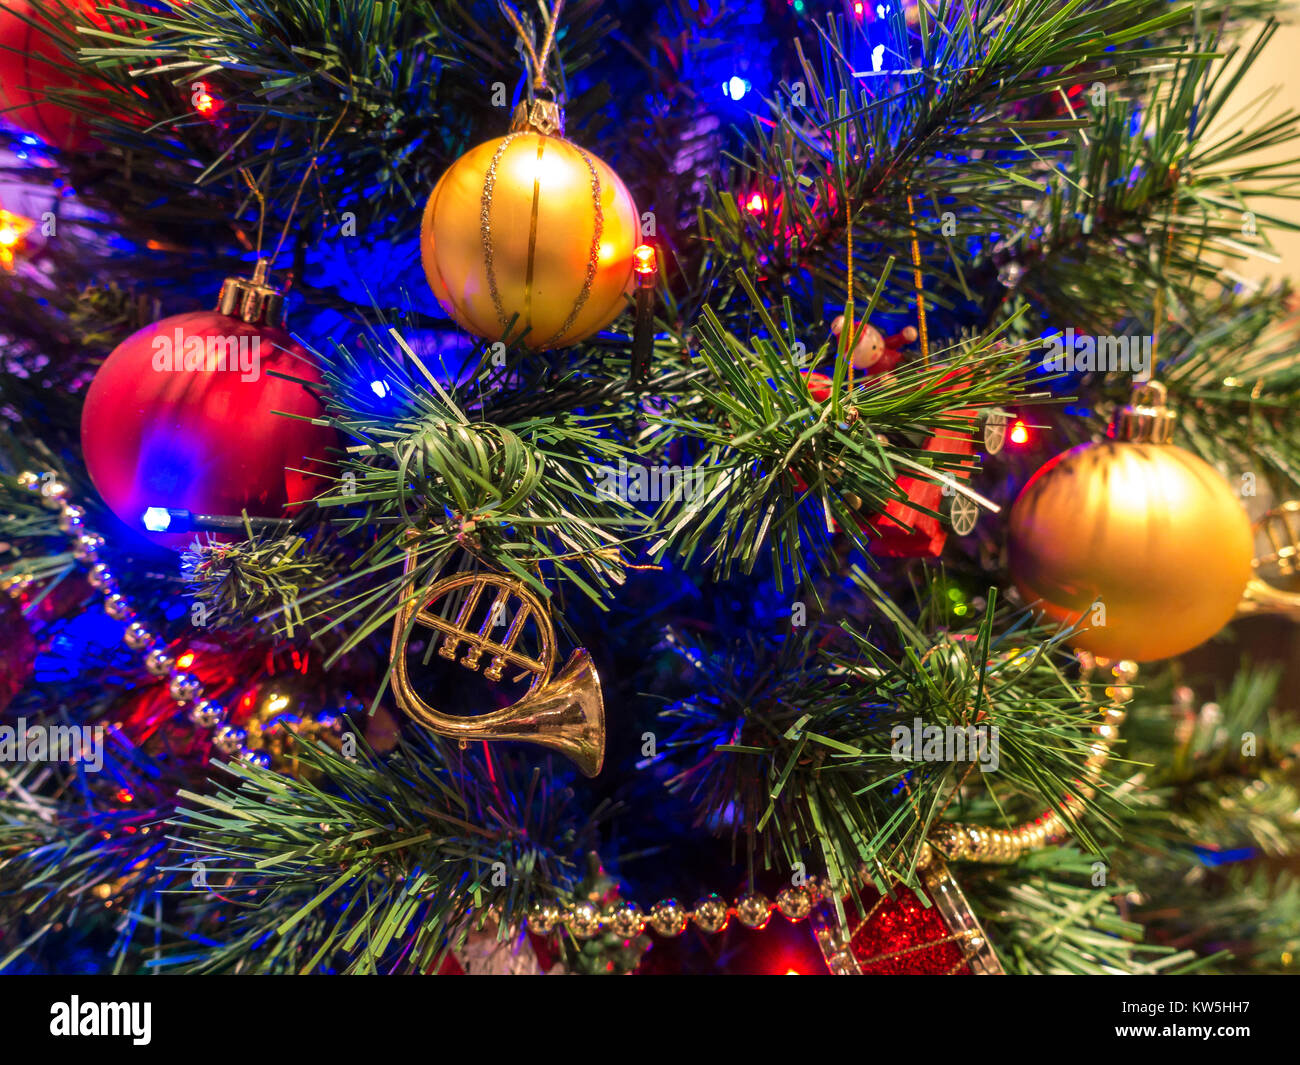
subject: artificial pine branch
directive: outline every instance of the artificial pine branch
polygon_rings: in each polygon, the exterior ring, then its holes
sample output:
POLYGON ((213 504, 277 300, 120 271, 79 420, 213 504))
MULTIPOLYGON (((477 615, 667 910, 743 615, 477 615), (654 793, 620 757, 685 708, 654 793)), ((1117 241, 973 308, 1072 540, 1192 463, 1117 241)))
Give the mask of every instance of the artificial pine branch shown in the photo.
POLYGON ((1216 959, 1197 956, 1193 951, 1143 943, 1143 925, 1125 917, 1116 905, 1115 896, 1124 886, 1107 883, 1096 859, 1068 845, 1032 854, 1014 867, 998 870, 997 876, 975 874, 963 878, 963 889, 1009 972, 1024 975, 1188 974, 1205 971, 1216 959))
MULTIPOLYGON (((451 371, 405 349, 416 341, 371 328, 359 347, 341 329, 329 363, 330 421, 349 443, 329 490, 289 536, 215 548, 190 583, 226 623, 334 640, 337 653, 380 640, 394 609, 407 526, 420 532, 421 580, 469 558, 606 607, 631 557, 650 544, 723 573, 748 571, 765 551, 800 574, 838 566, 829 520, 862 548, 857 517, 896 496, 894 474, 956 467, 914 445, 962 411, 1026 399, 1018 381, 1025 345, 994 353, 995 332, 1027 338, 1059 322, 1140 333, 1160 289, 1172 320, 1151 325, 1192 446, 1211 457, 1258 461, 1279 492, 1295 489, 1300 459, 1286 429, 1297 364, 1282 291, 1205 297, 1212 246, 1234 255, 1268 251, 1268 238, 1241 232, 1242 210, 1273 229, 1284 223, 1255 200, 1294 193, 1294 165, 1241 162, 1241 153, 1293 144, 1295 118, 1226 123, 1224 103, 1266 38, 1232 51, 1241 16, 1271 13, 1273 4, 995 0, 993 4, 922 3, 915 32, 895 12, 887 78, 856 76, 838 24, 823 32, 819 63, 800 53, 807 107, 782 102, 740 142, 683 114, 612 125, 597 73, 612 25, 578 0, 558 44, 574 123, 621 151, 654 127, 668 142, 631 156, 671 161, 634 178, 667 221, 655 372, 642 397, 626 383, 625 340, 609 334, 561 354, 490 362, 482 349, 451 371), (910 313, 911 277, 890 270, 909 253, 908 194, 914 196, 935 337, 975 332, 932 369, 906 363, 888 382, 848 389, 841 358, 830 401, 814 401, 793 358, 796 342, 810 349, 845 295, 846 234, 853 233, 856 292, 877 292, 867 313, 910 313), (595 490, 605 464, 680 459, 705 478, 709 491, 651 512, 595 490), (678 190, 681 152, 704 150, 703 170, 730 143, 731 172, 678 190), (1105 85, 1108 103, 1092 110, 1071 88, 1105 85), (939 386, 954 368, 970 379, 949 393, 939 386), (1216 112, 1228 133, 1204 143, 1216 112), (697 233, 680 227, 699 205, 697 233)), ((309 177, 287 244, 298 267, 348 208, 377 243, 413 233, 419 201, 451 158, 505 124, 481 83, 519 73, 492 5, 195 0, 108 30, 59 26, 111 88, 79 96, 98 117, 104 152, 41 169, 99 213, 68 247, 52 242, 39 266, 0 287, 7 353, 0 467, 62 469, 95 516, 94 494, 76 469, 76 391, 105 349, 152 316, 140 302, 183 278, 194 294, 255 248, 258 224, 278 233, 309 177), (191 79, 210 78, 228 112, 213 124, 188 108, 191 79), (85 252, 110 231, 139 253, 85 252), (134 282, 78 302, 89 282, 134 282), (268 199, 261 220, 241 170, 268 199)), ((700 692, 665 715, 681 726, 660 757, 705 830, 729 825, 748 853, 775 870, 806 859, 838 876, 864 861, 882 882, 909 877, 923 828, 941 816, 1001 826, 1057 803, 1082 762, 1094 702, 1052 654, 1059 639, 987 618, 972 631, 944 635, 937 611, 902 612, 861 572, 853 582, 885 620, 843 627, 824 651, 805 633, 700 658, 700 692), (915 715, 961 721, 974 711, 1002 729, 1004 766, 992 788, 960 784, 952 766, 903 770, 889 756, 887 723, 915 715)), ((111 912, 166 941, 165 966, 194 971, 428 971, 463 929, 470 907, 517 922, 530 901, 578 891, 577 864, 594 843, 591 827, 514 764, 527 756, 458 754, 416 738, 391 758, 306 752, 321 777, 292 780, 240 767, 219 790, 187 787, 172 854, 118 885, 111 912), (177 892, 154 914, 161 878, 177 892)), ((1268 717, 1273 690, 1250 673, 1222 701, 1222 717, 1174 735, 1158 698, 1134 707, 1116 771, 1076 825, 1081 844, 962 878, 1011 968, 1027 972, 1194 971, 1229 938, 1227 967, 1275 969, 1296 945, 1296 889, 1257 864, 1209 868, 1206 854, 1292 856, 1297 846, 1293 730, 1268 717), (1101 853, 1123 872, 1114 884, 1089 884, 1101 853), (1263 753, 1246 758, 1235 744, 1246 729, 1263 738, 1263 753), (1140 919, 1162 943, 1139 948, 1140 919)), ((88 920, 73 884, 101 884, 124 857, 137 873, 140 816, 105 803, 82 819, 66 774, 0 785, 0 910, 12 904, 0 958, 13 959, 66 919, 88 920)), ((0 480, 5 570, 52 576, 69 565, 53 516, 0 480)), ((139 572, 133 552, 110 545, 115 569, 165 606, 180 586, 139 572)), ((358 303, 313 266, 309 301, 357 316, 358 303)), ((1114 376, 1079 381, 1094 406, 1119 398, 1114 376)), ((49 682, 38 695, 98 719, 105 699, 86 707, 49 682)), ((662 42, 641 64, 660 82, 673 50, 662 42)), ((146 964, 130 944, 118 964, 146 964)))
MULTIPOLYGON (((845 621, 837 647, 832 628, 823 623, 772 634, 713 654, 689 654, 698 694, 670 705, 661 715, 675 727, 656 757, 674 768, 667 785, 690 798, 698 824, 724 831, 746 847, 763 868, 790 869, 803 862, 822 868, 837 882, 850 883, 852 871, 865 864, 881 884, 912 880, 916 850, 934 823, 969 819, 964 790, 994 789, 975 806, 976 820, 1005 827, 1060 804, 1077 772, 1077 759, 1090 743, 1096 708, 1090 688, 1070 679, 1058 636, 996 621, 991 610, 972 628, 934 637, 886 601, 876 584, 860 571, 855 577, 871 590, 882 614, 875 629, 864 634, 845 621), (900 756, 896 728, 911 734, 916 719, 926 726, 996 728, 1000 747, 997 773, 976 772, 974 752, 968 762, 929 762, 900 756)), ((1100 799, 1086 804, 1090 818, 1113 824, 1100 799)), ((1081 840, 1093 843, 1088 823, 1077 824, 1081 840)))
POLYGON ((1067 321, 1080 329, 1103 334, 1127 316, 1145 317, 1146 307, 1160 306, 1159 291, 1172 310, 1196 305, 1199 294, 1223 272, 1223 261, 1269 253, 1266 231, 1295 228, 1266 203, 1300 196, 1300 171, 1292 158, 1261 164, 1250 153, 1293 148, 1300 137, 1300 119, 1288 110, 1253 125, 1235 127, 1207 142, 1206 131, 1226 123, 1224 113, 1241 78, 1273 34, 1270 25, 1244 51, 1234 47, 1223 59, 1185 58, 1149 89, 1150 97, 1137 103, 1112 92, 1048 183, 1013 236, 1001 242, 999 254, 1021 271, 1017 287, 1038 310, 1038 318, 1048 328, 1067 321))
MULTIPOLYGON (((695 383, 696 403, 650 419, 651 427, 667 429, 698 448, 690 493, 681 490, 665 500, 655 518, 664 535, 654 550, 660 555, 671 549, 688 561, 701 556, 720 577, 736 568, 748 573, 763 554, 769 554, 778 586, 788 566, 798 581, 810 561, 834 559, 828 545, 832 532, 841 529, 857 548, 867 549, 862 519, 903 498, 895 479, 901 474, 939 482, 961 471, 968 457, 912 447, 907 434, 923 439, 940 430, 972 431, 975 411, 1031 399, 1020 387, 1024 350, 991 336, 937 355, 934 368, 914 362, 890 375, 849 386, 844 359, 826 368, 833 375, 831 395, 823 401, 812 396, 789 324, 775 322, 742 274, 763 332, 748 343, 728 331, 710 307, 704 311, 699 359, 710 375, 695 383)), ((824 345, 807 364, 815 368, 830 357, 824 345)))
MULTIPOLYGON (((1017 190, 1041 191, 1040 175, 1070 145, 1069 132, 1090 125, 1089 119, 1061 113, 1045 120, 1023 116, 1024 106, 1075 81, 1112 83, 1158 61, 1189 52, 1186 46, 1152 38, 1191 25, 1192 9, 1158 2, 1102 5, 1051 0, 1014 0, 982 6, 977 13, 943 0, 922 23, 916 50, 900 11, 892 23, 893 42, 886 49, 891 75, 863 81, 848 62, 841 29, 833 21, 824 34, 820 65, 803 61, 804 108, 773 102, 773 122, 756 122, 734 173, 705 216, 716 254, 763 273, 782 289, 810 284, 812 294, 823 298, 844 290, 832 266, 843 241, 846 209, 851 212, 855 246, 878 249, 878 257, 860 267, 859 283, 868 291, 878 281, 886 256, 906 257, 911 234, 906 199, 913 192, 928 215, 917 226, 939 244, 940 214, 949 211, 961 241, 984 240, 1016 231, 1022 218, 1017 190), (739 210, 733 190, 757 191, 769 205, 754 213, 739 210)), ((927 272, 947 279, 959 252, 946 240, 927 272)), ((905 307, 908 295, 900 277, 884 296, 884 307, 905 307)), ((930 294, 941 309, 962 293, 960 289, 930 294)))
POLYGON ((569 894, 582 876, 576 857, 589 849, 593 822, 576 820, 567 792, 550 784, 540 769, 520 770, 509 755, 492 755, 496 784, 489 784, 486 767, 452 754, 436 739, 418 739, 382 762, 361 743, 352 758, 323 747, 304 747, 300 757, 311 772, 294 779, 244 766, 232 767, 234 781, 207 795, 185 793, 173 825, 178 844, 169 869, 176 874, 193 873, 201 863, 207 887, 182 888, 199 912, 220 910, 230 926, 219 942, 199 954, 184 946, 162 964, 194 972, 432 972, 466 929, 471 914, 492 911, 504 926, 517 926, 532 903, 569 894))

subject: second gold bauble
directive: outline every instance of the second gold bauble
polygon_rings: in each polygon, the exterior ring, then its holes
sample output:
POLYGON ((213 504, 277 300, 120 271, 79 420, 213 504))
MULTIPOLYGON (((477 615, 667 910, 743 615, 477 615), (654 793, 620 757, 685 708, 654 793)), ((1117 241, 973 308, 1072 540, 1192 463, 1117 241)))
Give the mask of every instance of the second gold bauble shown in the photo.
POLYGON ((1170 442, 1112 439, 1075 448, 1051 461, 1033 476, 1011 509, 1008 532, 1009 561, 1013 579, 1027 603, 1032 603, 1052 621, 1081 625, 1069 643, 1100 656, 1149 661, 1180 654, 1214 635, 1234 614, 1251 573, 1252 534, 1247 514, 1223 477, 1204 461, 1170 442))
POLYGON ((525 124, 505 136, 480 144, 455 161, 435 186, 424 211, 421 242, 423 262, 431 288, 444 311, 469 332, 489 340, 518 341, 535 351, 572 345, 610 324, 626 308, 639 236, 639 216, 627 188, 607 163, 560 136, 549 135, 525 124))

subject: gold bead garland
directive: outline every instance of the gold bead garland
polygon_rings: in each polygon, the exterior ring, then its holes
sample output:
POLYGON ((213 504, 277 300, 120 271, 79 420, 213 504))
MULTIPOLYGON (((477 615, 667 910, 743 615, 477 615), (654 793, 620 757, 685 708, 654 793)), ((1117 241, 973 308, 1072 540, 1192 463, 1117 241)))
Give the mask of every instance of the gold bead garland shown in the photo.
MULTIPOLYGON (((688 909, 672 898, 659 900, 645 914, 635 902, 619 900, 602 911, 591 901, 539 903, 528 916, 529 928, 543 936, 562 926, 579 939, 589 939, 605 929, 630 939, 647 928, 664 937, 677 937, 692 923, 703 932, 714 934, 724 931, 733 915, 749 929, 762 929, 777 910, 794 924, 808 917, 823 903, 835 901, 835 892, 813 877, 805 885, 782 890, 775 903, 756 893, 743 894, 731 905, 717 895, 709 895, 688 909)), ((964 962, 981 974, 1001 974, 1002 968, 946 866, 946 860, 1008 865, 1030 852, 1063 842, 1069 827, 1059 811, 1050 809, 1035 819, 1009 829, 949 822, 934 827, 918 853, 917 868, 955 934, 964 943, 964 962)), ((1138 664, 1128 660, 1112 661, 1081 650, 1076 653, 1085 682, 1098 667, 1111 673, 1099 719, 1091 728, 1095 737, 1075 791, 1063 796, 1061 806, 1076 818, 1095 791, 1125 717, 1124 707, 1132 698, 1138 664)), ((814 930, 833 973, 858 972, 857 963, 839 939, 835 923, 823 914, 814 930)))
POLYGON ((731 904, 716 894, 707 895, 689 909, 673 898, 659 900, 646 912, 634 901, 618 900, 602 909, 588 899, 565 903, 552 901, 537 904, 528 916, 528 926, 534 933, 545 936, 562 926, 578 939, 590 939, 602 931, 609 931, 625 938, 632 938, 649 929, 661 936, 671 938, 681 935, 691 922, 704 933, 719 934, 727 928, 732 917, 751 930, 762 930, 776 911, 794 923, 804 920, 826 896, 820 882, 810 877, 804 885, 787 887, 778 893, 774 903, 761 893, 749 892, 740 896, 731 904))
MULTIPOLYGON (((1060 811, 1053 809, 1045 812, 1037 818, 1008 829, 948 822, 933 827, 927 843, 949 860, 997 864, 1013 863, 1029 852, 1062 842, 1068 835, 1068 826, 1060 811)), ((1104 690, 1109 701, 1100 708, 1101 720, 1092 726, 1095 739, 1085 760, 1083 777, 1077 782, 1077 790, 1062 797, 1062 806, 1072 819, 1081 813, 1087 800, 1093 795, 1126 715, 1124 707, 1133 697, 1132 681, 1137 677, 1138 665, 1128 659, 1115 662, 1081 650, 1077 654, 1085 681, 1096 668, 1108 669, 1113 680, 1104 690)))
MULTIPOLYGON (((832 885, 817 878, 810 878, 802 885, 783 888, 772 902, 762 893, 748 892, 737 897, 732 904, 712 893, 688 908, 672 898, 658 900, 646 914, 634 901, 618 900, 602 908, 588 899, 565 903, 551 901, 537 904, 526 918, 530 932, 546 937, 562 927, 579 940, 588 940, 605 931, 630 940, 648 930, 668 939, 682 935, 692 922, 702 933, 718 934, 726 930, 733 916, 748 930, 763 930, 777 911, 793 924, 812 917, 814 936, 833 975, 850 975, 862 972, 835 915, 834 905, 839 899, 832 885)), ((962 956, 961 965, 980 975, 1003 974, 1002 966, 959 888, 942 862, 927 845, 916 864, 927 892, 952 931, 951 941, 960 945, 962 956)), ((859 883, 867 883, 866 869, 859 870, 859 883)))

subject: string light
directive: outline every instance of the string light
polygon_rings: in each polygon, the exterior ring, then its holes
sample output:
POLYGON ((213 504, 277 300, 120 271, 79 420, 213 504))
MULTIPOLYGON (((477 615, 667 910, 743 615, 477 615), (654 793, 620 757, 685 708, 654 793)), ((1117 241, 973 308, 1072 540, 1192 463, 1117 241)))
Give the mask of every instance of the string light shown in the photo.
POLYGON ((947 595, 951 602, 951 607, 952 613, 960 617, 966 615, 969 611, 964 592, 958 588, 952 587, 947 590, 947 595))
POLYGON ((217 100, 209 91, 206 83, 200 82, 195 84, 191 100, 194 110, 203 115, 210 116, 217 110, 219 105, 217 100))
POLYGON ((634 251, 634 270, 636 277, 636 314, 630 363, 630 379, 637 387, 643 382, 649 370, 652 357, 654 334, 654 307, 658 270, 657 252, 653 245, 642 243, 634 251))
POLYGON ((1023 444, 1027 442, 1029 438, 1029 433, 1028 428, 1023 421, 1017 419, 1014 423, 1009 435, 1011 442, 1017 444, 1023 444))
POLYGON ((760 213, 764 211, 767 205, 764 197, 761 192, 754 192, 749 198, 746 204, 748 210, 755 213, 760 213))
POLYGON ((224 515, 213 515, 195 514, 185 509, 150 506, 145 509, 141 516, 141 524, 146 530, 156 533, 188 533, 198 531, 220 531, 243 532, 249 524, 256 529, 285 529, 290 523, 289 519, 224 515))
POLYGON ((0 209, 0 263, 6 271, 12 271, 14 264, 14 254, 22 245, 27 234, 35 225, 34 221, 12 213, 6 210, 0 209))
POLYGON ((641 244, 634 249, 635 272, 642 275, 655 273, 657 269, 656 254, 654 247, 648 244, 641 244))

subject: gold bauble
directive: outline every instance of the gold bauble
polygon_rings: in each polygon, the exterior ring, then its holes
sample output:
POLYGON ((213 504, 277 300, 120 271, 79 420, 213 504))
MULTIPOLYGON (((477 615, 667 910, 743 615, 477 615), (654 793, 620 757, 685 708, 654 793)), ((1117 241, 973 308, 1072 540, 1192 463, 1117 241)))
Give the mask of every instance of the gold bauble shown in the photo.
POLYGON ((561 121, 550 112, 552 124, 537 123, 535 115, 518 114, 511 133, 476 146, 453 163, 434 188, 423 215, 421 243, 425 272, 441 308, 469 332, 492 341, 503 339, 513 318, 510 336, 534 351, 569 346, 604 328, 625 309, 633 277, 634 251, 640 239, 639 214, 625 185, 604 161, 563 138, 542 131, 558 128, 561 121))
POLYGON ((1081 625, 1070 644, 1100 656, 1148 661, 1181 654, 1208 639, 1233 617, 1251 573, 1253 539, 1248 516, 1223 477, 1204 461, 1167 441, 1173 427, 1163 406, 1125 408, 1117 422, 1121 438, 1080 446, 1047 463, 1027 484, 1010 511, 1008 541, 1011 575, 1023 598, 1055 622, 1081 625), (1161 416, 1144 423, 1142 411, 1161 416))

